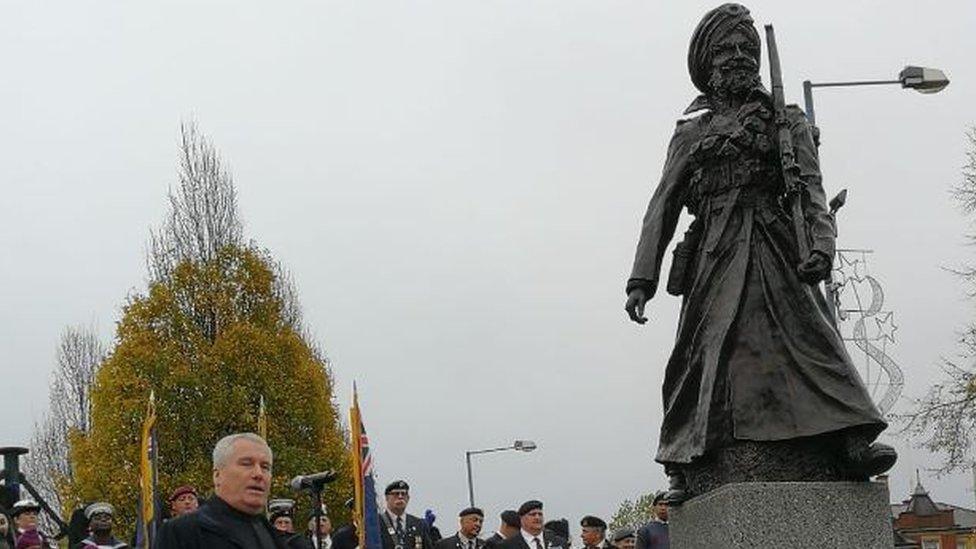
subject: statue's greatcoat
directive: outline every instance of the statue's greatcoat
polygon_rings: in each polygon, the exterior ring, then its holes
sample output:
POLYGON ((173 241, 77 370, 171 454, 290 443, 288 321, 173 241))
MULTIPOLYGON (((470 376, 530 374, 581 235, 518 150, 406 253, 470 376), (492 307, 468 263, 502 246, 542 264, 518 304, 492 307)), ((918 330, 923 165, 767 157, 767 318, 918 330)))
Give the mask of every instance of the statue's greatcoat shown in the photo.
MULTIPOLYGON (((858 427, 872 439, 886 426, 860 379, 827 312, 826 303, 819 288, 799 281, 797 247, 776 150, 771 100, 762 87, 756 87, 743 107, 732 112, 714 108, 707 96, 699 97, 686 112, 705 111, 702 115, 679 123, 672 139, 662 177, 646 211, 628 291, 641 287, 650 297, 657 288, 662 259, 684 207, 694 216, 692 244, 675 347, 667 365, 663 390, 664 414, 657 460, 663 463, 688 463, 710 450, 736 440, 769 441, 793 439, 858 427)), ((816 151, 808 123, 800 110, 792 106, 788 112, 797 159, 805 187, 803 209, 813 250, 834 257, 835 225, 826 205, 816 151)))

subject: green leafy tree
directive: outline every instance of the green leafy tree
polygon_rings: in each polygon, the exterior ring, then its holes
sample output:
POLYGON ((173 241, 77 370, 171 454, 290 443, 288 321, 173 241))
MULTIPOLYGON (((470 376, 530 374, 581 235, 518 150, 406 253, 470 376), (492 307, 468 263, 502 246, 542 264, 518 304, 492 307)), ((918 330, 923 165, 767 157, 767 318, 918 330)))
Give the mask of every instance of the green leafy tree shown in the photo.
POLYGON ((217 440, 230 433, 257 430, 259 402, 263 395, 267 409, 268 441, 274 452, 273 493, 292 496, 286 482, 294 475, 331 468, 339 472, 339 479, 325 495, 333 519, 345 520, 347 512, 342 503, 351 493, 351 469, 347 441, 334 400, 330 372, 326 360, 301 329, 290 281, 267 252, 241 242, 231 179, 222 170, 212 146, 192 127, 183 126, 181 186, 170 200, 173 211, 163 229, 154 235, 150 248, 150 282, 147 293, 131 296, 117 325, 115 347, 99 369, 91 393, 91 424, 88 432, 75 432, 71 437, 72 482, 67 488, 69 504, 103 499, 116 505, 119 525, 130 528, 135 524, 139 479, 139 443, 150 391, 155 392, 158 447, 158 483, 162 494, 186 482, 204 490, 212 485, 211 451, 217 440), (206 221, 208 217, 219 217, 220 223, 206 221), (233 234, 220 234, 226 226, 233 234))
POLYGON ((620 505, 609 521, 608 526, 609 530, 611 531, 624 527, 632 527, 636 529, 648 522, 651 517, 651 511, 653 504, 654 492, 641 495, 634 501, 626 498, 620 505))

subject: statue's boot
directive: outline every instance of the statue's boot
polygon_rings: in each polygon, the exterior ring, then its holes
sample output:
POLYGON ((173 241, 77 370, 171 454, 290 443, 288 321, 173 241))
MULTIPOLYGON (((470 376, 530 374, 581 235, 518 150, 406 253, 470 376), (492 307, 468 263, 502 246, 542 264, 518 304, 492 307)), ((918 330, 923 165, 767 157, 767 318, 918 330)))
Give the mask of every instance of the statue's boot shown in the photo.
POLYGON ((868 438, 858 435, 847 435, 844 440, 844 457, 848 467, 854 476, 868 478, 881 474, 890 469, 895 463, 897 459, 897 453, 892 446, 878 442, 870 443, 868 438))
POLYGON ((679 471, 666 471, 669 476, 669 488, 665 494, 664 499, 669 506, 679 506, 688 499, 687 482, 684 474, 679 471))

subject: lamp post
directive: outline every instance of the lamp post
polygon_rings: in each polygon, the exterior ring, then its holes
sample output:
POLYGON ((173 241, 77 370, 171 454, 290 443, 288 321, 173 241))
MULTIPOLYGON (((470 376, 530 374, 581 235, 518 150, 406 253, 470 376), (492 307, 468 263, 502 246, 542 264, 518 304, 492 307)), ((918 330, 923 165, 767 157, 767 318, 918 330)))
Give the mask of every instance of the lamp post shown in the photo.
POLYGON ((530 440, 515 440, 513 444, 509 446, 477 450, 471 450, 465 452, 466 457, 467 475, 469 494, 469 503, 472 508, 474 505, 473 482, 471 459, 471 455, 490 453, 511 450, 515 450, 525 452, 531 452, 537 448, 536 443, 530 440))
POLYGON ((889 85, 900 84, 903 88, 916 90, 921 93, 936 93, 944 89, 951 82, 942 70, 915 66, 906 66, 899 74, 897 79, 891 80, 875 80, 831 82, 819 82, 815 83, 808 80, 803 82, 804 95, 806 115, 811 125, 815 125, 815 115, 813 101, 812 89, 819 87, 846 87, 876 85, 889 85))
MULTIPOLYGON (((815 141, 819 147, 819 131, 816 127, 816 122, 813 98, 813 88, 824 87, 847 87, 877 85, 900 85, 906 89, 913 89, 921 93, 931 94, 940 92, 947 87, 950 81, 942 70, 917 66, 906 66, 899 74, 897 79, 887 80, 872 80, 829 82, 813 82, 809 80, 803 81, 803 87, 806 117, 813 129, 815 141)), ((831 275, 827 280, 825 285, 828 304, 833 319, 837 323, 838 315, 836 288, 831 275)), ((841 207, 846 199, 846 188, 830 204, 832 216, 841 207)))

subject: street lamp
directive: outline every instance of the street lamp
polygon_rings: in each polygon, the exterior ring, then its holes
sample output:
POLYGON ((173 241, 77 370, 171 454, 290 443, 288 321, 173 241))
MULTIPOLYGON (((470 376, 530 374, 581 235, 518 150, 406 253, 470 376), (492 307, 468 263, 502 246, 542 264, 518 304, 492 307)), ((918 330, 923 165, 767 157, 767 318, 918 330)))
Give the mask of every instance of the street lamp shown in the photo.
POLYGON ((466 456, 467 476, 469 492, 469 503, 472 508, 474 505, 473 484, 471 460, 471 455, 490 453, 511 450, 515 450, 525 452, 531 452, 537 448, 536 442, 529 440, 515 440, 513 444, 509 446, 477 450, 465 451, 466 456))
POLYGON ((814 83, 808 80, 803 82, 804 95, 806 115, 811 125, 815 125, 815 116, 813 102, 812 89, 816 87, 846 87, 872 85, 889 85, 900 84, 903 88, 916 90, 923 94, 936 93, 944 89, 951 82, 942 70, 915 66, 906 66, 899 74, 897 79, 891 80, 848 81, 844 82, 822 82, 814 83))
MULTIPOLYGON (((819 130, 816 126, 815 114, 812 90, 818 87, 846 87, 876 85, 891 85, 898 84, 907 89, 913 89, 921 93, 929 94, 938 92, 946 88, 950 81, 944 72, 938 69, 915 66, 906 66, 899 74, 897 79, 891 80, 846 81, 836 82, 819 82, 815 83, 808 80, 803 82, 803 86, 806 116, 813 130, 815 143, 819 146, 819 130)), ((831 277, 828 277, 825 285, 828 303, 832 316, 836 322, 838 314, 836 288, 831 277)), ((835 214, 838 209, 843 205, 846 198, 846 189, 830 203, 831 214, 835 214)))

